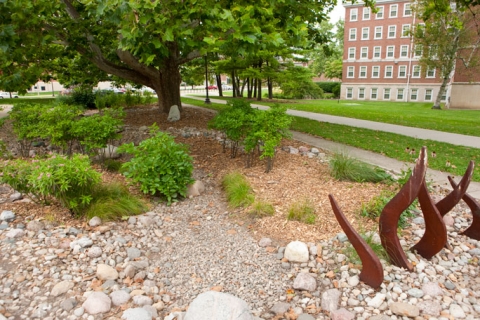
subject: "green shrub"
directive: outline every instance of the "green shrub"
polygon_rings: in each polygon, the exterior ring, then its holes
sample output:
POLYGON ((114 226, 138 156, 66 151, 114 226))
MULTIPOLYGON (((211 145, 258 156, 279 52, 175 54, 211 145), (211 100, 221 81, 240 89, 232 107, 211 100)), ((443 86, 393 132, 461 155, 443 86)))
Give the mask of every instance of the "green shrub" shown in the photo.
POLYGON ((334 88, 340 85, 342 83, 338 82, 330 81, 332 82, 315 82, 315 84, 319 86, 325 93, 334 93, 334 88))
POLYGON ((331 175, 336 179, 343 181, 362 182, 374 182, 391 181, 391 176, 383 170, 376 168, 351 157, 347 154, 343 152, 335 154, 329 162, 331 175))
POLYGON ((102 163, 102 167, 106 169, 107 171, 116 172, 120 172, 123 163, 120 161, 112 159, 105 159, 102 163))
POLYGON ((181 196, 185 197, 188 185, 193 182, 192 175, 193 168, 192 159, 188 154, 187 149, 185 145, 175 143, 174 139, 166 133, 160 132, 155 124, 150 131, 152 137, 143 141, 137 146, 132 143, 123 145, 119 147, 119 152, 131 154, 133 157, 130 161, 123 164, 124 175, 140 185, 142 192, 153 195, 157 194, 165 196, 169 204, 181 196))
POLYGON ((97 185, 92 194, 92 200, 85 212, 86 217, 90 219, 95 216, 101 217, 100 218, 105 221, 112 220, 118 220, 126 216, 137 215, 148 209, 147 204, 141 199, 131 194, 125 186, 120 183, 116 182, 114 183, 97 185))
POLYGON ((37 139, 44 135, 44 131, 42 129, 41 116, 45 111, 46 107, 38 104, 20 103, 14 105, 8 116, 12 121, 13 130, 19 142, 19 146, 20 154, 24 157, 28 157, 31 144, 32 144, 33 140, 37 139))
POLYGON ((73 105, 77 105, 88 109, 94 109, 95 107, 95 94, 92 90, 91 88, 81 88, 81 87, 73 90, 73 91, 70 96, 71 98, 72 99, 68 102, 73 105))
POLYGON ((7 146, 4 141, 0 139, 0 159, 11 159, 12 157, 12 155, 10 151, 8 150, 7 146))
POLYGON ((243 206, 248 206, 254 202, 254 196, 253 191, 249 183, 245 177, 241 174, 237 172, 233 172, 224 176, 222 183, 226 193, 228 202, 231 207, 235 208, 243 206))
POLYGON ((254 201, 249 212, 250 215, 254 217, 259 217, 259 218, 267 216, 271 216, 275 214, 275 210, 272 204, 264 201, 254 201))
POLYGON ((315 208, 313 204, 308 198, 300 202, 294 202, 290 207, 287 216, 287 220, 294 220, 302 222, 308 224, 314 224, 316 219, 315 208))
POLYGON ((337 85, 336 86, 332 88, 332 93, 334 98, 338 98, 340 97, 341 87, 341 83, 337 83, 337 85))
POLYGON ((52 197, 56 199, 65 207, 69 209, 76 214, 80 214, 88 205, 92 199, 92 192, 101 179, 101 175, 91 167, 88 158, 77 154, 69 159, 65 157, 57 155, 47 159, 28 161, 21 160, 11 161, 7 161, 3 164, 1 182, 6 183, 16 190, 33 196, 33 198, 46 204, 52 197))
POLYGON ((318 99, 323 97, 323 90, 317 85, 312 81, 312 72, 307 68, 288 65, 286 69, 282 73, 278 74, 277 82, 280 84, 280 88, 283 92, 285 97, 296 99, 318 99))

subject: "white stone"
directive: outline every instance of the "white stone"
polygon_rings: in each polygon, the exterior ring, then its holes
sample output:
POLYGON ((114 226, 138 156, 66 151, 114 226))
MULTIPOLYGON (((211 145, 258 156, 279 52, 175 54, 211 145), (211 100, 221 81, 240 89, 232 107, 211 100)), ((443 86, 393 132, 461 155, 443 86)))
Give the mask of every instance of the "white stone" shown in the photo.
POLYGON ((306 244, 300 241, 294 241, 289 243, 285 249, 284 256, 287 259, 291 262, 297 262, 301 263, 308 262, 309 260, 309 252, 308 248, 306 244))
POLYGON ((464 311, 459 305, 455 304, 451 304, 449 310, 451 316, 455 319, 462 319, 466 318, 466 315, 464 311))
POLYGON ((103 253, 101 248, 99 247, 93 247, 89 249, 87 255, 91 258, 96 258, 101 256, 102 254, 103 253))
POLYGON ((152 315, 145 309, 141 308, 132 308, 125 310, 122 315, 121 319, 128 320, 150 320, 152 319, 152 315))
POLYGON ((86 312, 92 315, 103 313, 110 311, 111 305, 111 301, 110 299, 105 293, 101 292, 94 292, 89 295, 87 299, 82 305, 86 312))
POLYGON ((54 286, 50 294, 52 296, 56 297, 65 293, 74 287, 74 283, 73 283, 69 281, 62 281, 54 286))
POLYGON ((354 287, 358 285, 360 280, 359 281, 359 276, 356 275, 348 278, 348 282, 349 286, 354 287))
POLYGON ((122 305, 130 300, 130 294, 123 290, 118 290, 111 293, 110 296, 112 303, 116 306, 122 305))
POLYGON ((11 238, 19 238, 24 236, 25 234, 24 230, 22 229, 13 229, 11 230, 5 234, 6 237, 11 238))
POLYGON ((201 294, 194 299, 190 305, 186 314, 184 320, 207 320, 218 319, 253 320, 253 318, 246 302, 232 295, 225 293, 213 291, 208 291, 201 294))
POLYGON ((381 293, 377 293, 374 298, 370 299, 371 300, 367 302, 368 306, 375 308, 379 308, 380 306, 384 301, 386 297, 386 295, 381 293))
POLYGON ((266 247, 271 245, 272 244, 272 240, 269 238, 263 238, 258 242, 260 243, 258 243, 260 247, 266 247))
POLYGON ((167 120, 167 121, 172 122, 174 122, 180 120, 180 113, 179 109, 177 105, 172 105, 174 106, 171 106, 167 120))
POLYGON ((91 220, 90 218, 89 225, 91 227, 95 227, 101 225, 102 221, 100 217, 94 216, 91 220))
POLYGON ((307 273, 299 273, 295 279, 293 284, 293 288, 298 290, 315 291, 317 286, 316 279, 311 275, 307 273))
POLYGON ((198 180, 196 180, 193 184, 189 185, 187 191, 186 196, 187 198, 192 197, 200 196, 205 190, 205 187, 202 181, 198 180))
POLYGON ((119 276, 117 271, 112 267, 108 265, 104 264, 98 264, 97 267, 96 275, 98 279, 103 280, 116 280, 119 276))
POLYGON ((100 158, 107 159, 116 159, 120 157, 121 156, 117 151, 118 148, 115 146, 107 144, 108 145, 104 148, 103 148, 98 151, 99 155, 100 158))

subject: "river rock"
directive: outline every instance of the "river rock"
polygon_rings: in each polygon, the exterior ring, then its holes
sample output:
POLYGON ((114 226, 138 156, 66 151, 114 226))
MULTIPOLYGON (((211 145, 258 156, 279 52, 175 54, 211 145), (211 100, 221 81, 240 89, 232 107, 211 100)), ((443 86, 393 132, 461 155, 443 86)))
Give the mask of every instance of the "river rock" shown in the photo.
POLYGON ((82 305, 86 312, 92 315, 103 313, 110 311, 111 305, 111 301, 110 299, 105 293, 101 292, 94 292, 89 295, 87 299, 82 305))
POLYGON ((174 106, 171 106, 168 116, 167 121, 171 122, 175 122, 180 120, 180 114, 179 107, 176 105, 172 105, 174 106))
POLYGON ((98 279, 103 280, 115 280, 117 279, 119 275, 117 271, 115 269, 108 265, 104 264, 98 264, 97 267, 96 275, 98 279))
POLYGON ((293 284, 293 288, 299 290, 311 291, 315 291, 317 287, 317 283, 315 278, 311 275, 307 273, 299 273, 295 279, 293 284))
POLYGON ((184 320, 199 320, 224 319, 247 320, 253 320, 253 316, 251 315, 249 307, 246 302, 232 295, 225 293, 213 291, 208 291, 201 294, 194 299, 190 305, 186 314, 184 320))
POLYGON ((283 256, 291 262, 295 262, 304 263, 309 261, 309 252, 308 248, 306 244, 300 241, 295 241, 291 242, 287 245, 283 256))
POLYGON ((69 281, 62 281, 60 282, 54 286, 50 294, 51 296, 56 297, 63 294, 67 292, 74 287, 74 283, 73 283, 69 281))

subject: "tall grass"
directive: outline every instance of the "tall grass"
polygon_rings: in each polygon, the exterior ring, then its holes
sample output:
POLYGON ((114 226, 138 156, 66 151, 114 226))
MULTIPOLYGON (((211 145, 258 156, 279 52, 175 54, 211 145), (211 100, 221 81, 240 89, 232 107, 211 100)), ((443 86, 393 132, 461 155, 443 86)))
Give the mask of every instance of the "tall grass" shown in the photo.
POLYGON ((254 202, 254 196, 253 191, 248 181, 243 175, 238 172, 231 172, 223 177, 222 184, 226 192, 228 202, 231 207, 235 208, 248 206, 254 202))
POLYGON ((294 202, 290 207, 287 216, 287 220, 294 220, 302 222, 308 224, 314 224, 316 219, 315 210, 314 205, 311 200, 307 199, 303 199, 303 200, 298 202, 294 202))
POLYGON ((330 165, 331 175, 335 178, 342 181, 363 182, 380 182, 392 179, 385 171, 374 167, 349 156, 346 152, 340 152, 335 154, 329 161, 330 165))

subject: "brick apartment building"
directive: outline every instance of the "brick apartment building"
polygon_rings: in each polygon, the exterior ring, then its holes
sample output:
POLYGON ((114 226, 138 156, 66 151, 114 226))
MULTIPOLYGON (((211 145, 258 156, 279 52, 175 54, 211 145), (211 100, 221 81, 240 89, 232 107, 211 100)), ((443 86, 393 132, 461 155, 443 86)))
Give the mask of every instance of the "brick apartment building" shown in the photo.
MULTIPOLYGON (((411 8, 411 0, 376 0, 376 6, 379 10, 376 14, 362 4, 345 4, 345 27, 342 86, 341 99, 417 102, 434 102, 440 87, 441 82, 438 70, 430 69, 423 73, 418 62, 421 55, 421 47, 415 45, 408 32, 414 26, 422 22, 418 20, 411 8)), ((450 91, 446 94, 451 98, 451 107, 472 108, 480 108, 479 97, 466 101, 460 101, 461 96, 450 91)), ((480 84, 472 85, 471 81, 467 83, 455 84, 450 88, 459 91, 478 95, 480 84)))

